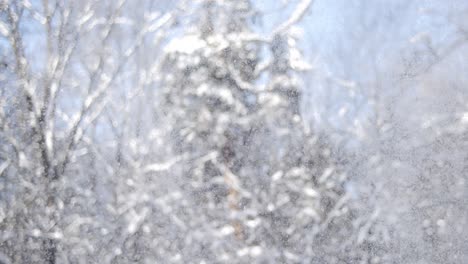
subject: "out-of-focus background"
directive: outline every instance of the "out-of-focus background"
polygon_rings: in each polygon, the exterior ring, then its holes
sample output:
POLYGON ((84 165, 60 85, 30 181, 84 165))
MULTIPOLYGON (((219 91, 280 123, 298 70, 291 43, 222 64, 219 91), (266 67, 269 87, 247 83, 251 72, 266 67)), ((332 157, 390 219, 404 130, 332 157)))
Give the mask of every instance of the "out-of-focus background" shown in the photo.
POLYGON ((438 263, 468 263, 468 2, 464 0, 375 0, 250 0, 82 0, 0 0, 0 264, 25 263, 438 263))

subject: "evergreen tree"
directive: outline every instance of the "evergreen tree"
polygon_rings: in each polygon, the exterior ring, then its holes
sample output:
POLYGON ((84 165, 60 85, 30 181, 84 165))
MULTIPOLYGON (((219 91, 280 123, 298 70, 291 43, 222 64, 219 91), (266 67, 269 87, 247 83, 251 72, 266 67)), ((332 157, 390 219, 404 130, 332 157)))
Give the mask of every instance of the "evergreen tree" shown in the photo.
POLYGON ((163 111, 166 119, 174 124, 172 138, 174 155, 184 155, 190 159, 178 168, 172 176, 177 178, 184 194, 179 203, 177 215, 187 226, 177 227, 178 243, 175 248, 184 261, 203 261, 213 262, 237 259, 241 262, 279 262, 334 263, 354 261, 369 261, 371 247, 362 246, 368 234, 357 240, 358 232, 354 230, 355 210, 345 189, 347 178, 334 161, 330 144, 326 137, 310 131, 300 116, 301 83, 298 74, 309 67, 300 60, 300 53, 296 46, 296 39, 288 32, 278 32, 270 39, 259 38, 253 30, 254 10, 249 1, 212 1, 202 1, 198 25, 167 45, 166 56, 162 69, 165 73, 163 84, 163 111), (355 249, 352 241, 359 244, 355 249))

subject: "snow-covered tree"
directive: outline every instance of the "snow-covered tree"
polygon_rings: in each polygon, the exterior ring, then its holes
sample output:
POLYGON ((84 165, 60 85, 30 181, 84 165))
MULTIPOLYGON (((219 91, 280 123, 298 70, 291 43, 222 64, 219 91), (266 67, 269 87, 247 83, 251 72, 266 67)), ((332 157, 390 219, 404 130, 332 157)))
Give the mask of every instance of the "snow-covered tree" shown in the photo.
POLYGON ((338 12, 346 23, 346 27, 336 29, 333 44, 321 50, 322 60, 318 59, 322 77, 313 80, 313 84, 322 84, 324 97, 315 101, 318 108, 327 108, 320 116, 327 117, 330 127, 327 133, 336 133, 349 144, 346 167, 352 177, 360 199, 369 197, 380 211, 393 235, 392 243, 387 252, 392 262, 431 263, 466 263, 466 255, 461 248, 466 246, 466 230, 462 227, 467 218, 466 199, 466 124, 463 117, 466 112, 466 79, 462 74, 467 42, 466 1, 454 1, 450 7, 441 2, 425 3, 418 1, 352 1, 337 1, 337 7, 331 8, 332 12, 338 12))
POLYGON ((132 90, 127 85, 128 76, 140 76, 133 63, 136 53, 149 39, 160 40, 164 38, 163 29, 173 24, 176 15, 170 11, 163 15, 153 7, 132 16, 126 1, 52 1, 0 1, 0 40, 2 65, 0 71, 2 85, 0 89, 0 251, 13 263, 38 263, 97 262, 110 256, 106 263, 111 263, 115 247, 121 241, 109 232, 114 231, 116 223, 111 221, 122 214, 109 209, 110 195, 115 189, 112 180, 119 175, 113 171, 117 162, 109 164, 108 156, 116 157, 114 148, 105 145, 109 131, 105 117, 117 114, 110 105, 111 99, 122 94, 138 94, 139 86, 132 90), (132 27, 135 16, 140 19, 139 27, 132 27), (134 37, 123 40, 122 34, 134 37))
POLYGON ((460 73, 465 66, 466 20, 462 9, 449 14, 450 7, 436 3, 415 21, 419 1, 372 1, 336 1, 332 4, 310 0, 264 1, 234 0, 125 1, 0 0, 0 263, 405 263, 463 263, 466 258, 466 155, 467 143, 466 77, 460 73), (304 62, 303 36, 308 47, 327 45, 312 52, 314 65, 304 62), (338 9, 344 20, 329 21, 324 8, 338 9), (334 27, 337 42, 321 38, 334 27), (443 30, 437 27, 445 14, 448 18, 443 30), (311 94, 315 101, 306 101, 311 94))
POLYGON ((171 231, 178 238, 166 250, 175 254, 183 261, 200 261, 215 262, 222 261, 257 262, 302 262, 324 263, 378 260, 377 250, 367 238, 379 239, 373 228, 373 216, 361 217, 345 188, 347 177, 334 160, 330 143, 326 137, 312 131, 302 119, 299 108, 303 86, 299 78, 300 72, 310 67, 302 61, 295 36, 290 29, 306 10, 311 1, 304 1, 287 21, 279 26, 269 37, 263 37, 255 32, 253 23, 256 13, 249 1, 202 1, 196 26, 168 44, 166 50, 167 55, 162 67, 165 77, 163 82, 161 115, 174 123, 171 139, 174 155, 184 156, 187 161, 174 168, 173 180, 179 183, 181 196, 174 204, 174 212, 184 225, 172 223, 171 231))

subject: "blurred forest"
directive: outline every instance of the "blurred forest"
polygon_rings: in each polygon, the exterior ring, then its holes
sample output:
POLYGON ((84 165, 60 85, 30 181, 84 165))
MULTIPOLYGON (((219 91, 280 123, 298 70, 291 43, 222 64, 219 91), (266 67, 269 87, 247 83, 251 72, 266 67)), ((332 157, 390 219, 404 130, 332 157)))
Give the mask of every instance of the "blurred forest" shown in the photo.
POLYGON ((263 263, 468 263, 468 2, 464 0, 372 0, 279 0, 0 0, 0 264, 45 263, 263 263))

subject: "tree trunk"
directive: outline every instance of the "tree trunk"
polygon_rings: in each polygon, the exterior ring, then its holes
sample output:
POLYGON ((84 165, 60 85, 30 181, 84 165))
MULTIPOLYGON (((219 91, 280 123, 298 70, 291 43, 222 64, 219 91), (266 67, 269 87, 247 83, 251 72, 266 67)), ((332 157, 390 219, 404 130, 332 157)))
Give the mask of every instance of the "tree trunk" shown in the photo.
POLYGON ((55 240, 50 238, 46 238, 43 243, 45 264, 46 263, 49 264, 55 264, 56 262, 57 244, 55 240))

